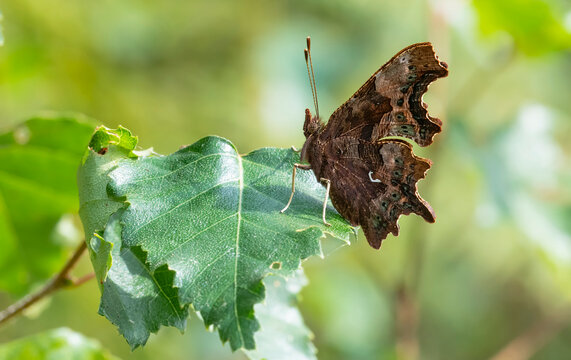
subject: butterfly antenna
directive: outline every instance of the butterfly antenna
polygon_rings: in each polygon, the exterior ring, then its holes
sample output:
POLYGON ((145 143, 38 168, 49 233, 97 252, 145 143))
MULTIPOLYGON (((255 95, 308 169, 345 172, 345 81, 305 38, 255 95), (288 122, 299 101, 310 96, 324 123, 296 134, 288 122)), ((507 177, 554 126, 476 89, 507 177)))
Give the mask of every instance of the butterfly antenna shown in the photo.
POLYGON ((312 95, 313 102, 314 104, 314 108, 316 108, 316 99, 315 90, 313 84, 310 68, 309 61, 309 52, 307 48, 303 50, 305 51, 304 52, 305 58, 308 76, 308 77, 310 84, 312 95))
POLYGON ((315 110, 316 112, 316 117, 319 118, 319 111, 317 95, 317 91, 314 71, 312 63, 311 52, 311 41, 309 35, 306 40, 307 44, 307 48, 304 50, 307 69, 313 96, 315 110))

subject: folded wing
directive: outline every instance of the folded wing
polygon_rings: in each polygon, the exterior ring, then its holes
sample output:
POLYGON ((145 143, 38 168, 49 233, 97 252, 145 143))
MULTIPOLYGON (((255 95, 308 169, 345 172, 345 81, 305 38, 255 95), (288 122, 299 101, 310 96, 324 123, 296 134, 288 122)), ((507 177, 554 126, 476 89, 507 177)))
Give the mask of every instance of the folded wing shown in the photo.
POLYGON ((332 114, 324 130, 320 135, 320 140, 325 141, 344 136, 349 136, 368 141, 373 143, 387 136, 400 136, 410 138, 422 146, 430 145, 435 134, 441 131, 441 121, 428 115, 425 103, 421 100, 429 84, 438 78, 447 76, 448 72, 446 63, 439 61, 430 43, 420 43, 409 46, 401 51, 385 64, 348 100, 332 114))
POLYGON ((323 175, 328 178, 334 178, 338 180, 331 183, 331 199, 337 210, 354 225, 361 225, 368 241, 372 247, 378 249, 388 234, 398 235, 399 228, 396 220, 403 214, 416 213, 430 223, 435 221, 434 213, 429 204, 420 197, 417 191, 417 181, 423 178, 431 164, 428 160, 417 157, 413 154, 411 145, 404 141, 392 139, 378 141, 374 143, 349 137, 342 137, 333 140, 327 153, 331 155, 326 162, 335 162, 336 166, 325 166, 323 175))

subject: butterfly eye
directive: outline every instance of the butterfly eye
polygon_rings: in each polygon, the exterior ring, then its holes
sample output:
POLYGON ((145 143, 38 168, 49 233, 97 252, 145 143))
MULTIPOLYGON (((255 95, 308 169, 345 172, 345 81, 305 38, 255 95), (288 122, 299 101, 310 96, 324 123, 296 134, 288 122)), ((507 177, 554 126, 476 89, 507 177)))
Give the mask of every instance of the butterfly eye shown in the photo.
POLYGON ((394 200, 398 199, 399 195, 399 194, 395 192, 391 194, 391 196, 394 200))
POLYGON ((387 209, 387 202, 385 201, 384 200, 381 204, 381 208, 386 211, 387 209))
POLYGON ((393 170, 393 174, 395 177, 399 177, 403 174, 398 170, 395 170, 394 172, 393 170))
POLYGON ((397 101, 397 106, 402 106, 404 104, 404 100, 405 99, 401 98, 397 101))
POLYGON ((395 116, 398 121, 404 121, 405 117, 403 113, 401 112, 400 112, 395 115, 395 116))
POLYGON ((407 76, 407 80, 410 81, 414 81, 416 78, 417 77, 416 74, 410 74, 407 76))

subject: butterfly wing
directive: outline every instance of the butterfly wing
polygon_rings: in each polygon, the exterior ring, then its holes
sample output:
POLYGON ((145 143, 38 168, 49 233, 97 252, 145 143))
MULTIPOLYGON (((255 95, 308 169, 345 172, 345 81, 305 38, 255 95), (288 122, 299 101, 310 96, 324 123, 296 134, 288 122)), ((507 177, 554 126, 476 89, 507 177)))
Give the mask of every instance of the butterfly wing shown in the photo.
POLYGON ((397 221, 401 214, 416 213, 429 222, 435 222, 435 216, 429 204, 420 197, 417 191, 417 181, 423 178, 430 165, 430 161, 418 157, 413 154, 411 145, 405 141, 394 139, 381 140, 374 143, 350 137, 341 137, 330 142, 326 154, 332 154, 325 158, 327 163, 335 163, 335 166, 322 166, 324 177, 337 180, 331 182, 330 195, 335 208, 354 225, 360 224, 370 245, 377 249, 388 234, 398 235, 399 229, 397 221))
POLYGON ((426 105, 422 101, 422 97, 431 82, 448 74, 446 63, 439 61, 430 43, 418 43, 403 49, 384 65, 348 100, 333 113, 320 135, 320 140, 324 142, 339 137, 348 136, 367 141, 373 143, 387 136, 400 136, 410 138, 422 146, 430 145, 435 134, 441 131, 441 121, 428 115, 426 105))

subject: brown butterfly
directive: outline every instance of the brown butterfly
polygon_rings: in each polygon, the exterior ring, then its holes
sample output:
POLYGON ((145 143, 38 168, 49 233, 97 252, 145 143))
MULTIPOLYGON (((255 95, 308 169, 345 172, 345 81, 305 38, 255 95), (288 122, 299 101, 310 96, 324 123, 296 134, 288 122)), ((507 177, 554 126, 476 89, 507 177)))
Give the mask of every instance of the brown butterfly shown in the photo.
POLYGON ((354 226, 361 225, 369 244, 376 249, 380 248, 382 240, 390 233, 397 236, 399 231, 397 221, 401 214, 417 213, 428 222, 435 222, 435 216, 431 206, 417 193, 417 183, 431 166, 431 161, 414 155, 410 144, 406 141, 387 137, 398 136, 411 139, 421 146, 427 146, 432 143, 434 135, 440 132, 442 123, 439 119, 429 116, 422 98, 431 82, 448 74, 447 64, 438 60, 430 43, 421 43, 410 45, 399 52, 368 79, 362 87, 332 114, 327 124, 323 124, 319 116, 311 55, 310 40, 308 36, 305 55, 317 116, 312 116, 308 108, 305 112, 304 133, 306 140, 301 151, 301 161, 306 164, 295 164, 292 176, 292 193, 284 211, 289 207, 294 194, 296 169, 313 170, 317 180, 326 185, 327 190, 323 210, 323 222, 328 225, 325 219, 327 196, 331 197, 332 202, 338 212, 354 226))

